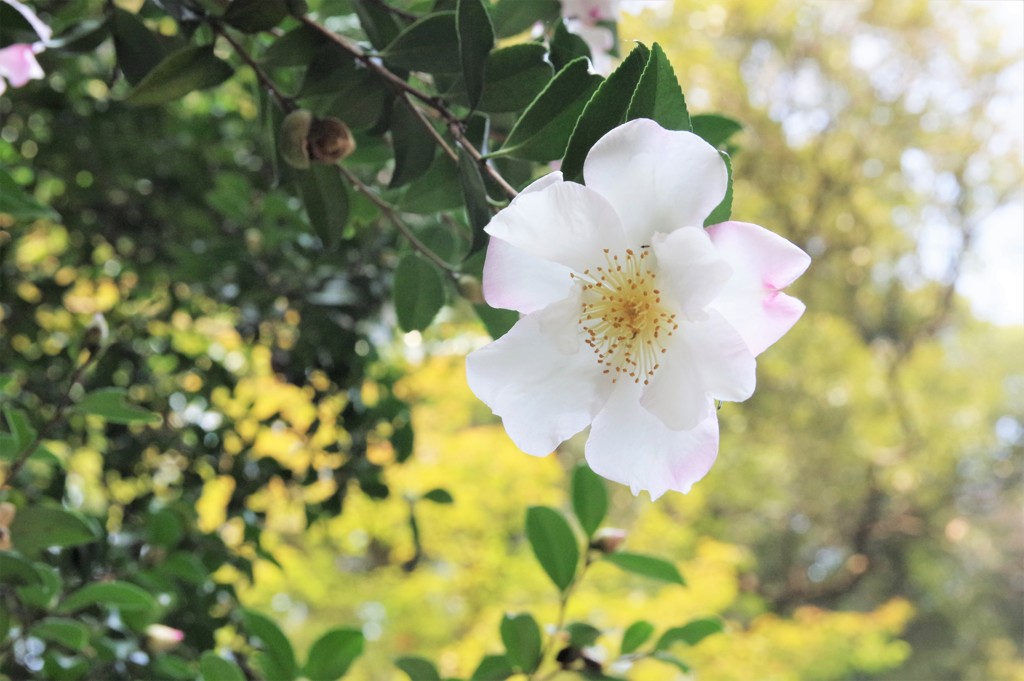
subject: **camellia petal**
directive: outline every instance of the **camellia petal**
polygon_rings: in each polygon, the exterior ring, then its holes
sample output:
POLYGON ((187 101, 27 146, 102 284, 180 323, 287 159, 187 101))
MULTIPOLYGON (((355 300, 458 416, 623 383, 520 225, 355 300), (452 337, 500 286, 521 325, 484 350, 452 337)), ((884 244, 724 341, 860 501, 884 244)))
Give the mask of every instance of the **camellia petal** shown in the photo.
POLYGON ((27 44, 13 44, 0 50, 0 78, 4 78, 14 87, 21 87, 34 79, 42 79, 45 74, 35 57, 32 46, 27 44))
POLYGON ((655 234, 652 240, 652 248, 657 259, 661 288, 667 290, 683 313, 690 316, 702 316, 702 309, 720 294, 724 285, 732 275, 732 269, 720 255, 705 231, 698 227, 686 227, 667 234, 655 234))
POLYGON ((519 448, 530 454, 541 456, 549 454, 562 442, 585 428, 606 402, 612 386, 600 372, 591 354, 583 344, 576 327, 576 310, 579 305, 578 297, 574 296, 522 318, 505 336, 467 356, 467 380, 474 393, 502 418, 506 432, 519 448))
POLYGON ((493 307, 513 310, 526 314, 539 310, 553 302, 563 299, 568 295, 572 282, 569 268, 554 262, 533 256, 501 239, 492 237, 488 246, 483 273, 483 291, 486 302, 493 307))
POLYGON ((636 119, 616 128, 605 135, 591 148, 584 165, 585 184, 609 201, 618 213, 631 244, 648 246, 655 233, 668 233, 685 226, 699 227, 725 196, 728 178, 726 166, 718 152, 701 138, 691 133, 666 130, 653 121, 646 119, 636 119))
POLYGON ((740 222, 725 222, 708 228, 707 232, 719 252, 733 268, 734 276, 727 282, 721 295, 711 303, 711 307, 720 311, 741 334, 755 356, 771 346, 791 328, 803 313, 805 306, 798 300, 780 292, 806 270, 810 263, 810 258, 804 251, 785 239, 757 225, 740 222))
POLYGON ((585 448, 586 458, 592 470, 604 477, 630 486, 634 494, 647 489, 653 501, 669 490, 686 492, 709 471, 717 455, 719 435, 717 417, 713 411, 694 428, 687 430, 672 430, 639 405, 640 387, 629 383, 620 384, 595 419, 585 448))

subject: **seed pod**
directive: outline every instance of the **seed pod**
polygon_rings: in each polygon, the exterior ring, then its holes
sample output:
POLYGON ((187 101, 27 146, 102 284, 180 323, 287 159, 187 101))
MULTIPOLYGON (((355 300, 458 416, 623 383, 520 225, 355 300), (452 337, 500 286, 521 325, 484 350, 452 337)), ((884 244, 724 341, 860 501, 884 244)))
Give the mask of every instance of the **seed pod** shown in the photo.
POLYGON ((356 147, 354 139, 349 129, 341 120, 331 117, 321 119, 314 118, 308 131, 307 145, 309 156, 313 161, 330 164, 343 159, 352 153, 356 147))
POLYGON ((310 156, 307 140, 314 117, 310 111, 303 109, 299 109, 289 113, 282 122, 279 135, 279 150, 282 157, 288 164, 296 168, 304 169, 310 166, 310 156))

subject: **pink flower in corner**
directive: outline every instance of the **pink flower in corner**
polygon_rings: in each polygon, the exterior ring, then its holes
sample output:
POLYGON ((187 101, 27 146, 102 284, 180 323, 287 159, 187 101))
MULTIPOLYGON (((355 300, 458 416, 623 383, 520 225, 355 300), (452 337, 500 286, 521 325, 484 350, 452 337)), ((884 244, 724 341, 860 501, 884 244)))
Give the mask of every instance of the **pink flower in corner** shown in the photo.
POLYGON ((45 43, 50 40, 52 33, 51 29, 44 23, 27 7, 16 0, 2 0, 21 14, 42 40, 33 44, 21 43, 16 43, 0 49, 0 94, 6 91, 7 83, 14 87, 22 87, 31 80, 42 79, 45 75, 35 56, 45 49, 45 43))
POLYGON ((755 357, 776 341, 802 316, 804 304, 780 291, 807 268, 810 258, 793 244, 757 225, 729 221, 703 230, 703 222, 724 197, 728 171, 717 151, 693 133, 669 131, 643 118, 613 129, 593 146, 583 167, 587 186, 565 181, 557 171, 533 183, 486 226, 491 239, 484 268, 484 296, 491 306, 519 311, 524 316, 504 337, 468 355, 467 374, 470 387, 501 418, 511 439, 525 452, 542 457, 582 429, 591 426, 585 454, 593 471, 656 498, 668 490, 686 491, 708 472, 718 453, 718 424, 714 400, 741 401, 752 395, 755 384, 755 357))

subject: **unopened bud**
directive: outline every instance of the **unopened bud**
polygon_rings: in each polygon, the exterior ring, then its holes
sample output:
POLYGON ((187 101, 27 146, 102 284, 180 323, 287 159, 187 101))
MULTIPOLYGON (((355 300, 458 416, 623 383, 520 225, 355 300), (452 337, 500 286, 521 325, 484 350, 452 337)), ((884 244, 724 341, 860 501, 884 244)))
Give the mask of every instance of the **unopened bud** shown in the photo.
POLYGON ((279 150, 282 157, 288 164, 296 168, 304 169, 310 166, 310 157, 307 142, 309 132, 313 119, 313 115, 309 110, 300 109, 291 112, 283 119, 279 133, 279 150))
POLYGON ((470 275, 460 275, 457 282, 459 291, 462 296, 471 303, 476 304, 483 304, 485 302, 481 283, 479 279, 470 275))
POLYGON ((355 150, 356 146, 354 139, 349 129, 341 120, 331 117, 320 119, 314 118, 310 126, 307 144, 310 156, 313 161, 329 164, 339 161, 347 157, 355 150))
POLYGON ((625 530, 617 528, 606 528, 598 529, 591 542, 591 548, 607 553, 613 553, 618 550, 628 536, 625 530))
POLYGON ((179 646, 184 639, 184 633, 180 630, 161 624, 152 624, 146 627, 145 631, 147 638, 147 643, 151 651, 158 653, 171 650, 179 646))

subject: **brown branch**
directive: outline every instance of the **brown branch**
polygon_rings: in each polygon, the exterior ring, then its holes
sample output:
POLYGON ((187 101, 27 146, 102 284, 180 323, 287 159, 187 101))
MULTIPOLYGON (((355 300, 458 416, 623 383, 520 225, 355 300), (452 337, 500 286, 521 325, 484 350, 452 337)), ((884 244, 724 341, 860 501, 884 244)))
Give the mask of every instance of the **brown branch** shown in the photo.
POLYGON ((297 107, 293 99, 283 94, 267 74, 240 43, 235 40, 221 25, 215 22, 210 23, 216 34, 224 38, 233 48, 239 56, 255 73, 262 86, 271 93, 286 113, 294 111, 297 107))

